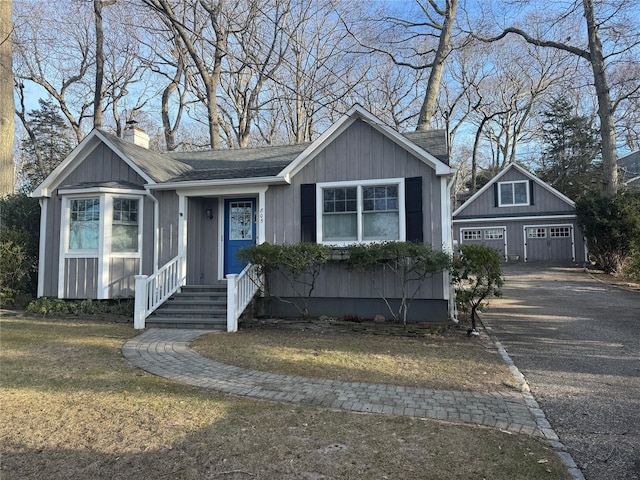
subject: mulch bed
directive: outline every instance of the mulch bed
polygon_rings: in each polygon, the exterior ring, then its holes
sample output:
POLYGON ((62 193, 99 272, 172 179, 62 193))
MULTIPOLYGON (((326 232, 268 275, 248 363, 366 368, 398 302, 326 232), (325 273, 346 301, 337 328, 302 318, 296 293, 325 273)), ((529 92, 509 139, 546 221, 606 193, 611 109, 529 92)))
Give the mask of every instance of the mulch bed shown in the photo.
POLYGON ((276 328, 283 330, 323 332, 354 332, 377 335, 415 337, 425 337, 435 335, 459 334, 463 331, 466 336, 466 326, 451 323, 443 324, 421 323, 412 323, 405 325, 387 322, 381 323, 370 321, 347 321, 328 318, 314 318, 306 320, 298 318, 252 318, 240 320, 239 329, 276 328))

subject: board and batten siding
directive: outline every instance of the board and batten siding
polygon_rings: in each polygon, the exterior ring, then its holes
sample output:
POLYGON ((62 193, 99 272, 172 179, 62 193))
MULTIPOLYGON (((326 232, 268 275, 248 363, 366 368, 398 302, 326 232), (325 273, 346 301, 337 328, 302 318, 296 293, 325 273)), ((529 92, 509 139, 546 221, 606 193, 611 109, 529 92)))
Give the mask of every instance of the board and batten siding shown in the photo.
POLYGON ((188 211, 187 234, 188 238, 187 251, 187 284, 194 285, 209 285, 219 283, 218 276, 218 238, 220 238, 218 231, 218 206, 219 202, 217 198, 202 198, 194 197, 188 199, 188 211), (207 218, 205 214, 207 209, 211 209, 213 213, 213 219, 207 218))
MULTIPOLYGON (((525 220, 498 220, 494 223, 483 222, 468 220, 454 223, 454 236, 461 244, 480 243, 486 243, 481 241, 465 241, 462 236, 462 230, 470 230, 477 229, 484 233, 484 229, 500 226, 506 227, 507 249, 506 255, 518 255, 521 262, 525 260, 525 227, 541 226, 547 229, 552 226, 570 226, 573 230, 573 236, 570 240, 574 243, 575 255, 575 263, 582 264, 586 259, 583 234, 575 218, 546 218, 534 219, 530 218, 525 220)), ((540 260, 552 261, 556 260, 564 262, 572 260, 567 245, 568 239, 552 239, 548 237, 537 242, 545 242, 546 251, 540 260)), ((529 248, 529 261, 532 261, 532 252, 529 248)), ((536 242, 533 238, 531 242, 536 242)))
POLYGON ((125 298, 134 296, 135 290, 135 281, 134 277, 139 273, 140 263, 140 259, 136 258, 111 257, 109 264, 109 297, 114 298, 121 297, 125 298))
MULTIPOLYGON (((494 188, 489 188, 478 197, 474 201, 458 213, 457 218, 465 218, 477 216, 482 217, 516 215, 520 216, 529 214, 534 215, 538 215, 542 213, 574 213, 574 208, 565 201, 548 190, 533 180, 529 185, 533 187, 533 205, 501 207, 495 205, 494 188)), ((512 169, 500 178, 499 183, 505 182, 531 180, 515 169, 512 169)))
POLYGON ((158 245, 158 268, 162 267, 170 260, 177 256, 178 252, 178 247, 179 197, 175 191, 169 191, 157 190, 152 193, 157 200, 159 205, 158 245))
POLYGON ((98 295, 97 290, 98 266, 98 258, 67 258, 65 261, 65 275, 64 298, 71 299, 96 299, 98 295))
MULTIPOLYGON (((421 161, 363 121, 358 120, 321 151, 301 170, 293 177, 290 185, 271 186, 266 193, 266 211, 271 213, 267 215, 265 230, 266 241, 276 244, 297 243, 301 240, 301 184, 395 178, 422 177, 423 227, 424 242, 432 244, 437 249, 441 248, 442 231, 441 204, 441 182, 432 168, 421 161)), ((318 279, 314 296, 329 298, 379 298, 379 294, 372 285, 371 275, 348 271, 344 262, 331 262, 318 279)), ((437 274, 424 283, 418 298, 429 298, 444 299, 442 274, 437 274)), ((399 297, 400 289, 396 278, 388 275, 377 278, 377 285, 390 297, 399 297)), ((274 292, 282 296, 292 293, 282 281, 273 284, 274 292)))
MULTIPOLYGON (((100 142, 78 166, 59 182, 59 188, 79 188, 83 186, 105 182, 126 182, 142 186, 146 182, 142 178, 109 148, 100 142)), ((47 203, 46 232, 40 233, 46 236, 44 247, 44 272, 42 276, 42 296, 57 296, 59 291, 59 258, 61 251, 60 239, 62 218, 62 197, 56 188, 50 197, 42 200, 47 203)), ((64 298, 98 298, 98 259, 94 257, 81 258, 76 257, 64 259, 64 298)), ((115 253, 110 255, 107 266, 109 273, 108 292, 109 298, 133 296, 134 275, 140 273, 140 259, 122 257, 115 253)), ((143 238, 142 243, 143 273, 151 273, 153 269, 154 228, 154 205, 142 189, 135 193, 141 195, 142 221, 143 238)), ((97 194, 87 194, 88 198, 97 194)))

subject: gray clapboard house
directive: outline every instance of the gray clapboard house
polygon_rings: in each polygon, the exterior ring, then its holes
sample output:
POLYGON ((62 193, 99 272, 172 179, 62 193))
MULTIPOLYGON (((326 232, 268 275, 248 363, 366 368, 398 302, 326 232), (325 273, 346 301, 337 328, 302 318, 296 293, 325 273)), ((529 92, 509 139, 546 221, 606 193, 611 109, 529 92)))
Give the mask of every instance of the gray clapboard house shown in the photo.
MULTIPOLYGON (((340 246, 355 242, 391 240, 428 242, 437 248, 451 250, 450 177, 446 139, 443 131, 400 134, 359 106, 355 106, 314 142, 295 145, 219 151, 154 153, 148 149, 148 136, 138 129, 128 131, 129 141, 94 129, 32 194, 40 200, 42 211, 38 295, 72 299, 110 299, 135 296, 136 308, 134 326, 139 329, 152 322, 201 326, 224 325, 228 331, 236 331, 238 318, 256 292, 256 269, 237 260, 236 250, 256 242, 289 243, 308 241, 340 246)), ((342 261, 329 264, 319 280, 310 314, 336 316, 353 313, 365 317, 388 312, 367 276, 348 271, 342 261)), ((425 283, 410 312, 410 320, 441 321, 449 316, 452 295, 447 272, 441 272, 425 283)), ((381 279, 386 296, 393 299, 400 292, 393 279, 381 279)), ((293 296, 283 285, 275 286, 280 297, 293 296)))
POLYGON ((584 263, 586 258, 586 244, 577 220, 574 202, 519 165, 512 163, 472 196, 453 213, 453 238, 460 244, 483 244, 497 249, 506 261, 540 261, 560 263, 584 263))

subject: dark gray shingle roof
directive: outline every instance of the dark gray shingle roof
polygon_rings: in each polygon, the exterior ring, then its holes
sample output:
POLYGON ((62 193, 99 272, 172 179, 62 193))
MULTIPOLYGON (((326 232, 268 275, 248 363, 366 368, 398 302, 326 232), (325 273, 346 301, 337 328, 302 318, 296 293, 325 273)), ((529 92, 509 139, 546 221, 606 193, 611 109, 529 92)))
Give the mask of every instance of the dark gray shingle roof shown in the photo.
POLYGON ((428 130, 426 131, 422 131, 406 132, 401 134, 406 138, 420 147, 444 163, 449 165, 449 161, 447 139, 445 130, 428 130))
MULTIPOLYGON (((157 183, 216 180, 275 176, 307 148, 311 143, 251 148, 159 153, 143 148, 109 133, 100 132, 121 152, 157 183)), ((409 132, 402 135, 443 162, 448 164, 446 133, 441 129, 422 132, 409 132)))

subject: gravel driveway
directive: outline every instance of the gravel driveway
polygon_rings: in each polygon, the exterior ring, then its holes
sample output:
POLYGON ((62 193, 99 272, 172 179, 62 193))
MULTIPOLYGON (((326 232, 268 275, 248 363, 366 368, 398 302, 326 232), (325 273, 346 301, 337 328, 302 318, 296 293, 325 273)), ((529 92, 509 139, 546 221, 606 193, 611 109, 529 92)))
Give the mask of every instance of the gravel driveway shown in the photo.
POLYGON ((588 480, 640 480, 640 292, 625 290, 600 283, 582 269, 553 267, 529 264, 513 264, 504 266, 505 284, 502 298, 492 300, 484 315, 486 325, 502 344, 528 381, 532 392, 552 426, 588 480))

